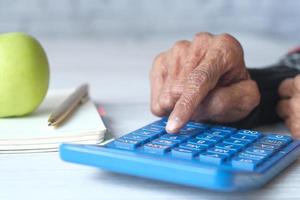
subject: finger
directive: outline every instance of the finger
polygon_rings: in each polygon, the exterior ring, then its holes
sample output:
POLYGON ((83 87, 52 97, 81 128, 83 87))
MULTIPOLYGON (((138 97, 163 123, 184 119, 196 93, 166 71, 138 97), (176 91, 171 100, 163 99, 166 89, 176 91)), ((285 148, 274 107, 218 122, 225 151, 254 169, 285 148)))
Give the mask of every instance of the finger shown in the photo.
POLYGON ((168 56, 168 62, 170 73, 169 73, 172 78, 177 77, 181 72, 183 67, 182 64, 182 60, 187 56, 191 42, 190 42, 186 40, 179 40, 181 41, 177 41, 170 50, 170 52, 168 56))
POLYGON ((286 118, 284 121, 284 123, 289 130, 291 126, 291 119, 290 118, 286 118))
POLYGON ((279 87, 278 91, 280 96, 283 98, 290 98, 294 93, 294 85, 293 81, 294 82, 292 78, 288 78, 283 81, 282 82, 279 87))
MULTIPOLYGON (((170 116, 167 124, 166 129, 169 133, 174 133, 178 131, 190 118, 199 104, 207 95, 210 90, 214 88, 222 72, 214 69, 218 61, 218 56, 212 63, 211 61, 204 62, 200 63, 200 65, 191 72, 185 84, 184 90, 180 98, 177 102, 170 116)), ((207 56, 210 57, 209 53, 207 56)))
MULTIPOLYGON (((169 105, 168 109, 172 111, 176 103, 182 94, 184 90, 184 86, 186 78, 199 64, 199 63, 205 54, 205 51, 202 49, 207 49, 207 45, 213 36, 209 33, 198 33, 194 38, 192 43, 184 40, 176 42, 172 49, 172 53, 169 59, 170 63, 174 65, 173 66, 170 71, 170 75, 172 80, 172 84, 169 84, 168 93, 169 91, 169 96, 172 96, 172 101, 169 101, 168 105, 169 105)), ((169 98, 160 98, 162 99, 166 99, 162 101, 165 101, 169 98)))
POLYGON ((292 111, 290 104, 290 99, 286 99, 279 101, 279 103, 277 105, 277 113, 281 118, 285 119, 289 117, 291 115, 292 111))
POLYGON ((294 118, 299 118, 300 120, 300 100, 299 96, 296 95, 289 99, 285 99, 280 101, 277 106, 277 112, 280 117, 285 118, 289 117, 294 116, 294 118))
POLYGON ((162 54, 156 58, 153 64, 152 70, 150 74, 151 92, 151 110, 154 115, 160 116, 164 116, 165 112, 160 106, 158 99, 164 84, 165 80, 165 68, 162 62, 163 56, 162 54))
POLYGON ((260 102, 260 96, 256 82, 250 80, 246 80, 224 87, 220 87, 210 92, 208 97, 202 103, 194 114, 192 118, 194 120, 219 122, 222 123, 233 122, 241 119, 248 115, 260 102))
POLYGON ((300 119, 298 118, 292 117, 290 117, 286 119, 285 122, 286 125, 289 129, 294 137, 299 138, 300 138, 300 125, 299 121, 300 119))
POLYGON ((152 78, 151 83, 151 110, 154 115, 160 116, 164 116, 165 114, 165 110, 161 108, 160 104, 159 103, 159 96, 163 86, 164 82, 162 76, 158 75, 156 77, 152 78))
POLYGON ((182 59, 186 56, 190 42, 185 40, 180 40, 182 41, 177 41, 167 55, 166 58, 167 71, 168 71, 166 79, 163 87, 158 99, 160 106, 165 112, 167 114, 169 114, 173 109, 179 97, 178 93, 174 93, 174 92, 178 92, 174 90, 184 75, 182 70, 183 66, 181 65, 182 61, 182 59))
POLYGON ((171 87, 171 92, 172 96, 178 100, 182 94, 184 90, 184 81, 185 81, 183 77, 181 78, 180 78, 174 81, 174 82, 171 87))
POLYGON ((294 77, 294 82, 293 80, 294 84, 294 93, 300 94, 300 75, 296 75, 298 76, 294 77))
POLYGON ((170 80, 166 80, 161 93, 159 96, 158 102, 159 102, 161 108, 165 110, 168 114, 173 110, 176 103, 180 97, 183 91, 183 81, 179 80, 172 80, 168 79, 170 80))
POLYGON ((187 55, 184 60, 182 60, 183 63, 182 64, 185 75, 186 74, 190 73, 193 69, 195 69, 204 58, 207 52, 207 49, 209 49, 209 46, 212 42, 214 37, 215 36, 207 32, 200 32, 195 35, 192 42, 190 44, 188 50, 187 55))
POLYGON ((171 89, 172 87, 172 80, 170 79, 168 79, 165 83, 162 89, 162 91, 159 96, 158 102, 160 106, 160 108, 164 110, 165 113, 169 114, 172 110, 174 108, 175 104, 177 101, 179 97, 177 96, 172 95, 171 89))
POLYGON ((173 80, 170 91, 172 95, 173 96, 177 98, 177 101, 179 98, 184 90, 184 86, 186 78, 191 72, 191 71, 197 67, 201 59, 197 53, 193 48, 193 44, 189 43, 191 42, 186 42, 182 52, 181 53, 183 56, 182 55, 176 64, 178 65, 174 68, 180 68, 176 70, 178 71, 177 72, 174 70, 172 71, 171 76, 173 80))
POLYGON ((192 51, 196 53, 197 55, 197 57, 203 58, 205 54, 207 48, 208 50, 210 45, 213 41, 214 35, 210 33, 206 32, 201 32, 199 33, 198 33, 194 36, 192 44, 192 51))

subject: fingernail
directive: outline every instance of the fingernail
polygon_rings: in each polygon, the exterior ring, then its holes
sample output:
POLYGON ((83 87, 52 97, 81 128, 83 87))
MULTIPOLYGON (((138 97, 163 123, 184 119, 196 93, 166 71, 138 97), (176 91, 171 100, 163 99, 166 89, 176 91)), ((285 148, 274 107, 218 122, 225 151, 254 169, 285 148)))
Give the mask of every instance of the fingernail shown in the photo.
POLYGON ((166 131, 169 133, 175 133, 178 128, 180 125, 180 119, 178 117, 174 117, 176 118, 170 119, 168 121, 166 127, 166 131))

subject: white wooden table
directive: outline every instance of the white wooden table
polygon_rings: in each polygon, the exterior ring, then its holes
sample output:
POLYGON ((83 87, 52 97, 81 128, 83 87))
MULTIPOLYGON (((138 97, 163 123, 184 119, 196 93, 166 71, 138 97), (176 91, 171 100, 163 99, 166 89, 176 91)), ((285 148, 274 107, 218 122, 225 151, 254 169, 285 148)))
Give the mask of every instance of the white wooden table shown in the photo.
MULTIPOLYGON (((257 191, 246 193, 231 193, 226 194, 207 191, 199 189, 111 173, 97 169, 63 162, 59 158, 57 153, 44 153, 42 154, 10 155, 0 155, 0 199, 6 200, 17 199, 60 199, 67 200, 86 199, 90 200, 95 199, 190 199, 300 199, 300 163, 298 162, 288 168, 285 172, 264 188, 257 191)), ((148 73, 154 56, 161 51, 168 48, 176 38, 164 40, 136 41, 69 40, 42 40, 49 57, 51 68, 51 88, 73 87, 83 82, 88 82, 91 86, 91 93, 94 100, 104 105, 108 113, 109 123, 116 135, 121 135, 156 119, 149 113, 149 94, 148 73)), ((265 39, 261 39, 248 36, 240 37, 245 48, 247 64, 252 65, 265 65, 276 60, 289 48, 291 44, 265 39)), ((282 125, 262 128, 268 130, 285 130, 282 125)))

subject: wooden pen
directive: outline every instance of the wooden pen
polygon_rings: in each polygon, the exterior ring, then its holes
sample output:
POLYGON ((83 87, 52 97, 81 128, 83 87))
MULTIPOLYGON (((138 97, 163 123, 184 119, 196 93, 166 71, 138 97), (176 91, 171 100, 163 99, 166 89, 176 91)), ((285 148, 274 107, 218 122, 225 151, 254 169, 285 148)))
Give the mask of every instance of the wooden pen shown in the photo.
POLYGON ((65 100, 52 112, 48 120, 48 126, 57 126, 64 121, 67 117, 71 115, 76 108, 81 104, 87 101, 88 97, 88 87, 90 87, 86 84, 82 84, 65 100))

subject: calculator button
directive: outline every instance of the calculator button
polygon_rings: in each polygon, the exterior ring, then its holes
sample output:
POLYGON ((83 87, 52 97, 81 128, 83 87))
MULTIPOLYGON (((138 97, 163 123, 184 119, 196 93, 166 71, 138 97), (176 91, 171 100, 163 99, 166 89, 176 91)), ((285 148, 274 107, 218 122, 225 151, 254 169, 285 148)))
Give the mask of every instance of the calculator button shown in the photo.
POLYGON ((173 147, 178 144, 178 142, 169 140, 160 139, 156 139, 152 141, 153 144, 157 144, 162 145, 173 147))
POLYGON ((199 145, 201 146, 210 147, 214 145, 216 143, 213 141, 206 140, 196 139, 191 139, 187 141, 188 143, 193 144, 199 145))
POLYGON ((142 130, 143 130, 159 133, 165 133, 165 127, 161 127, 150 124, 150 125, 143 127, 142 130))
POLYGON ((241 134, 237 133, 239 134, 235 134, 230 137, 233 139, 243 140, 247 141, 252 142, 256 140, 258 138, 255 136, 241 134))
POLYGON ((201 140, 206 140, 215 142, 215 143, 221 140, 222 138, 217 136, 206 134, 203 134, 199 135, 195 138, 201 140))
POLYGON ((183 142, 188 139, 188 136, 184 135, 172 134, 165 134, 160 137, 162 139, 174 141, 181 142, 183 142))
POLYGON ((134 133, 130 133, 130 134, 125 135, 120 138, 124 139, 135 140, 142 142, 146 142, 149 141, 150 137, 151 136, 147 136, 139 135, 134 133))
POLYGON ((277 140, 281 140, 288 144, 288 143, 292 142, 293 139, 289 136, 285 135, 268 134, 266 137, 266 138, 271 139, 277 140))
POLYGON ((256 138, 258 138, 262 137, 262 134, 261 133, 257 131, 251 130, 241 129, 243 130, 239 130, 238 133, 239 134, 252 136, 256 138))
POLYGON ((178 133, 176 133, 176 135, 183 136, 190 138, 195 137, 193 136, 197 135, 202 133, 198 131, 190 131, 182 130, 178 133))
POLYGON ((181 148, 192 150, 195 151, 201 151, 207 148, 207 147, 195 144, 187 143, 185 143, 178 146, 181 148))
POLYGON ((184 126, 189 127, 193 127, 201 129, 205 129, 208 128, 208 125, 206 124, 194 122, 189 121, 191 122, 189 122, 184 126))
POLYGON ((134 149, 141 144, 142 144, 142 142, 135 140, 126 139, 122 138, 118 138, 118 139, 114 141, 114 143, 115 147, 123 149, 133 150, 134 149))
POLYGON ((236 132, 237 129, 235 128, 223 126, 214 126, 209 130, 216 131, 223 131, 227 132, 232 133, 236 132))
POLYGON ((189 126, 185 126, 179 130, 183 132, 188 132, 194 134, 200 134, 201 133, 206 129, 202 128, 195 127, 189 126))
POLYGON ((161 120, 160 120, 151 124, 154 126, 163 127, 164 128, 166 126, 167 122, 167 120, 165 119, 161 120))
POLYGON ((274 150, 263 149, 254 147, 250 147, 244 150, 246 151, 244 151, 245 153, 256 154, 261 155, 267 157, 271 156, 274 152, 274 150))
POLYGON ((248 145, 250 142, 245 140, 241 140, 229 138, 227 140, 226 138, 223 142, 223 143, 230 144, 239 145, 243 146, 243 147, 248 145))
POLYGON ((279 149, 281 147, 279 146, 273 145, 261 143, 262 142, 259 142, 252 145, 257 148, 269 150, 273 150, 274 151, 279 149))
POLYGON ((220 164, 224 162, 227 158, 227 156, 220 154, 208 152, 204 152, 206 153, 201 153, 199 156, 200 161, 202 161, 216 164, 220 164))
POLYGON ((154 132, 146 130, 138 130, 133 132, 133 133, 137 135, 146 136, 144 137, 154 138, 159 136, 161 134, 157 132, 154 132))
POLYGON ((238 157, 243 158, 254 160, 260 160, 262 161, 267 157, 263 155, 253 154, 241 152, 241 153, 238 154, 238 157))
POLYGON ((144 152, 153 154, 157 154, 162 155, 164 154, 172 148, 169 146, 157 144, 152 143, 148 143, 143 146, 144 150, 144 152))
POLYGON ((232 167, 240 169, 250 170, 254 170, 262 161, 259 160, 255 160, 247 158, 235 157, 237 158, 232 159, 231 163, 232 165, 232 167))
POLYGON ((218 143, 220 144, 216 144, 216 147, 224 149, 229 149, 236 152, 240 151, 243 147, 240 145, 230 144, 222 143, 218 143))
POLYGON ((210 149, 208 149, 207 152, 218 154, 221 154, 226 156, 229 157, 236 153, 236 151, 228 149, 224 149, 216 147, 210 149))
POLYGON ((173 148, 171 152, 172 156, 179 158, 191 159, 197 155, 202 150, 192 150, 184 148, 176 147, 174 148, 173 148))
POLYGON ((220 131, 214 131, 208 130, 210 131, 205 131, 205 133, 211 135, 223 138, 229 137, 232 133, 233 135, 233 132, 222 131, 218 130, 220 131))
POLYGON ((277 148, 280 148, 288 144, 286 141, 282 140, 274 139, 266 137, 262 139, 258 142, 264 143, 262 144, 267 144, 277 146, 277 148))

